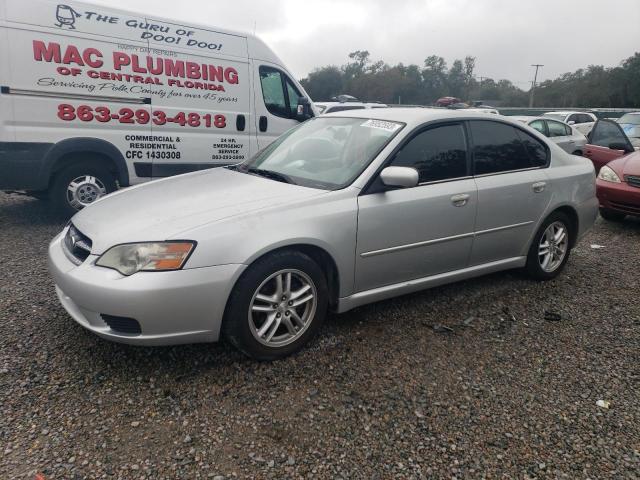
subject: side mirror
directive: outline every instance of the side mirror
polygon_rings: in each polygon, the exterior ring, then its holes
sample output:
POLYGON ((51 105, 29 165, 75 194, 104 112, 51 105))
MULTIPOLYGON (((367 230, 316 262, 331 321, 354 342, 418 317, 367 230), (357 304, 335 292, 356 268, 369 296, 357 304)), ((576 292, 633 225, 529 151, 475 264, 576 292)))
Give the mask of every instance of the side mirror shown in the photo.
POLYGON ((575 121, 571 120, 566 123, 569 125, 575 125, 576 123, 575 121))
POLYGON ((385 167, 380 174, 380 179, 385 186, 392 187, 411 188, 417 186, 419 182, 419 175, 416 169, 408 167, 392 167, 385 167))
POLYGON ((299 97, 298 102, 296 117, 297 121, 303 122, 314 116, 312 111, 310 102, 308 98, 304 97, 299 97))
POLYGON ((631 153, 631 149, 630 151, 626 143, 622 142, 614 142, 609 144, 609 149, 616 150, 620 150, 625 152, 626 153, 631 153))

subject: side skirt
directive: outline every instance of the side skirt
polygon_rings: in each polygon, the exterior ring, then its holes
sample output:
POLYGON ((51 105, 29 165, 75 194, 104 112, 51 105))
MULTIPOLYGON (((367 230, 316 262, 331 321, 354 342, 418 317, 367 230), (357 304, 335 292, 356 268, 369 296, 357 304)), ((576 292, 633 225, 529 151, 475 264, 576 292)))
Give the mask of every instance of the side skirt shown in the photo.
POLYGON ((350 296, 338 299, 337 313, 343 313, 359 306, 384 300, 398 296, 403 295, 438 286, 468 279, 492 273, 505 270, 524 267, 526 263, 526 257, 522 256, 493 262, 463 269, 408 281, 356 293, 350 296))

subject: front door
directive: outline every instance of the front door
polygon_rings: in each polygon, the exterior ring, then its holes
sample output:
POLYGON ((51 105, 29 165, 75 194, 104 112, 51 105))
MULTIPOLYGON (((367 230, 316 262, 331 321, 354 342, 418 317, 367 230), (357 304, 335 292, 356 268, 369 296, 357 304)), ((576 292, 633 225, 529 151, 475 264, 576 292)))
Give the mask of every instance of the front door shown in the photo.
POLYGON ((575 150, 575 142, 573 139, 573 133, 570 126, 558 121, 550 120, 546 120, 548 128, 549 136, 556 144, 569 153, 573 153, 575 150))
POLYGON ((475 179, 478 190, 478 210, 470 265, 474 266, 523 256, 526 252, 526 247, 534 232, 551 199, 551 185, 546 173, 550 152, 542 142, 523 130, 507 124, 493 121, 471 121, 470 128, 473 144, 473 156, 475 179))
POLYGON ((615 122, 608 120, 599 120, 595 125, 589 136, 589 140, 583 154, 593 162, 597 173, 605 165, 611 161, 634 151, 634 149, 620 125, 615 122))
POLYGON ((388 165, 416 168, 419 172, 420 184, 414 188, 387 190, 378 178, 368 191, 359 197, 358 227, 356 265, 356 291, 360 292, 387 285, 461 269, 467 266, 473 238, 473 229, 477 206, 477 193, 475 183, 469 175, 469 166, 464 125, 455 123, 431 127, 414 135, 394 157, 388 165))
POLYGON ((267 62, 253 60, 253 67, 255 82, 255 117, 258 149, 262 149, 271 143, 283 133, 300 123, 297 119, 298 100, 301 95, 300 91, 288 75, 281 68, 267 62))

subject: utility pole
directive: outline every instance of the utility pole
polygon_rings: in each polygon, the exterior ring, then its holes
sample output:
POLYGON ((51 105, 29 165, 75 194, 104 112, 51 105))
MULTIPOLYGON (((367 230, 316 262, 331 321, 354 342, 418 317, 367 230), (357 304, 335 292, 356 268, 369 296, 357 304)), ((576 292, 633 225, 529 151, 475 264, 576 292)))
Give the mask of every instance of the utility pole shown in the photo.
POLYGON ((529 108, 533 108, 534 104, 534 100, 536 85, 538 72, 539 68, 543 67, 545 65, 539 64, 533 64, 532 67, 535 67, 535 71, 534 78, 531 89, 530 96, 529 108))

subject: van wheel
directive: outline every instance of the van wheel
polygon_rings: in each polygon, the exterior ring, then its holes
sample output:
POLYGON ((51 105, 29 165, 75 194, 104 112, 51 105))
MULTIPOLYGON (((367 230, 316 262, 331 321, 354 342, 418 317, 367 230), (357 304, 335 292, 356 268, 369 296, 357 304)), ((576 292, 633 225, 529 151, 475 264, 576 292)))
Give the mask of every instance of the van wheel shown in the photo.
POLYGON ((296 251, 281 251, 260 259, 248 268, 238 281, 229 299, 222 326, 223 334, 237 348, 247 355, 257 360, 273 360, 285 357, 299 350, 313 338, 319 330, 325 318, 328 306, 328 290, 325 277, 320 267, 308 256, 296 251))
POLYGON ((117 190, 115 177, 104 166, 97 162, 85 162, 70 164, 57 173, 53 180, 49 193, 50 199, 55 210, 66 217, 70 217, 80 210, 107 194, 117 190))
POLYGON ((525 269, 529 276, 534 279, 544 281, 556 278, 564 268, 568 260, 573 242, 573 237, 572 224, 568 217, 562 212, 555 212, 548 217, 543 223, 533 239, 528 255, 525 269))

